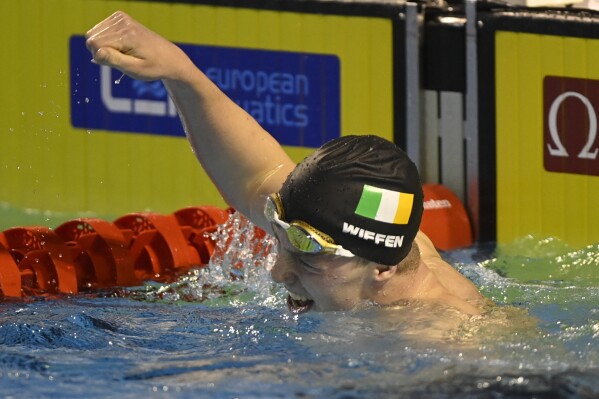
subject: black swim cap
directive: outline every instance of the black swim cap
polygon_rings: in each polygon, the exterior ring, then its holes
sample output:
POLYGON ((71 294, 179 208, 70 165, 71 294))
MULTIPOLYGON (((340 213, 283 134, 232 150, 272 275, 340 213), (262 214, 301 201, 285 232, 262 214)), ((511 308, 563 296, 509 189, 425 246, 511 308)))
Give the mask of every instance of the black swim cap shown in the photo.
POLYGON ((332 237, 336 243, 360 257, 385 265, 396 265, 407 256, 419 228, 423 210, 423 194, 419 174, 415 165, 403 151, 393 143, 377 136, 344 136, 326 143, 298 165, 288 177, 279 193, 284 207, 286 221, 302 220, 332 237))

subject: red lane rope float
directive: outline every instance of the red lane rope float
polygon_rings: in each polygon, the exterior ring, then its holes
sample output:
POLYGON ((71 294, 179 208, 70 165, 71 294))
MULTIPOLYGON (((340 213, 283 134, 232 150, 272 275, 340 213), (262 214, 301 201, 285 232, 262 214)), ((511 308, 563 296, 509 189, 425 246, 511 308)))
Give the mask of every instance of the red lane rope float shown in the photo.
POLYGON ((214 252, 216 244, 209 234, 216 231, 217 225, 225 223, 230 216, 231 212, 212 206, 204 206, 200 207, 190 207, 179 210, 173 214, 177 221, 188 243, 195 248, 200 258, 201 264, 208 264, 208 263, 214 252))
POLYGON ((126 237, 125 233, 112 224, 104 220, 91 218, 74 220, 64 223, 55 229, 56 234, 64 240, 70 247, 74 260, 86 271, 86 280, 87 288, 104 288, 118 286, 133 286, 140 282, 135 276, 133 259, 128 247, 132 236, 126 237))
MULTIPOLYGON (((100 289, 137 285, 143 281, 171 282, 191 268, 207 264, 215 252, 215 243, 209 234, 216 231, 217 225, 225 223, 232 211, 209 206, 183 208, 169 215, 153 213, 134 213, 123 216, 111 223, 98 219, 77 219, 64 223, 54 230, 40 226, 12 228, 0 233, 0 298, 17 298, 53 294, 72 294, 100 289)), ((425 209, 421 228, 431 239, 437 248, 450 249, 473 244, 470 224, 465 209, 457 197, 448 189, 439 185, 424 185, 425 209)), ((265 232, 255 227, 255 237, 264 237, 265 232)), ((260 252, 266 248, 258 247, 254 253, 260 252)))
POLYGON ((26 277, 22 282, 22 288, 27 294, 34 295, 46 293, 60 293, 71 294, 79 292, 78 281, 78 271, 67 246, 50 228, 35 226, 33 227, 18 227, 4 231, 2 240, 18 263, 18 268, 26 277))
POLYGON ((125 215, 112 223, 99 219, 91 218, 71 220, 59 226, 54 230, 40 226, 12 228, 0 233, 0 299, 22 299, 31 296, 43 296, 89 292, 100 289, 138 285, 145 280, 171 282, 191 268, 207 264, 214 251, 215 244, 209 233, 216 231, 218 225, 226 222, 232 211, 209 206, 183 208, 170 215, 151 213, 136 213, 125 215))
POLYGON ((16 262, 9 251, 6 246, 7 244, 2 242, 3 240, 3 234, 0 234, 0 288, 2 295, 0 298, 9 297, 18 298, 16 297, 21 297, 22 276, 16 262))
POLYGON ((182 274, 194 266, 198 266, 202 264, 200 256, 193 246, 189 245, 174 215, 165 215, 153 213, 132 213, 124 216, 114 221, 115 225, 122 230, 129 230, 134 234, 129 250, 134 260, 135 272, 138 280, 153 280, 161 282, 170 281, 177 276, 182 274))

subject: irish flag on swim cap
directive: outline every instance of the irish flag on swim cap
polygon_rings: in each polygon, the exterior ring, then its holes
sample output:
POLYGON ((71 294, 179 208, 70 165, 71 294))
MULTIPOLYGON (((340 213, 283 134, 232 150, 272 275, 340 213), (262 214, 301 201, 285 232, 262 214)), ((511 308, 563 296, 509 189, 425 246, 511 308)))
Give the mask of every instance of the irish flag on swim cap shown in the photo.
POLYGON ((396 224, 407 224, 409 220, 412 209, 415 194, 399 192, 368 185, 364 185, 360 199, 355 211, 355 214, 371 219, 387 223, 396 224))

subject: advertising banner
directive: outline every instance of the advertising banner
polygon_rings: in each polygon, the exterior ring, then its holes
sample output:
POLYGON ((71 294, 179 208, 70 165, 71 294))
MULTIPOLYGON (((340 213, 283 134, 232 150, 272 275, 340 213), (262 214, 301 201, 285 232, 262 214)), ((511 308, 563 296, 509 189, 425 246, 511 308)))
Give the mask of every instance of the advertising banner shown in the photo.
POLYGON ((558 238, 574 246, 580 246, 596 243, 599 236, 599 209, 596 202, 599 197, 599 139, 597 135, 597 114, 599 110, 599 39, 503 31, 497 31, 496 36, 496 54, 497 230, 498 242, 506 242, 529 234, 558 238))
POLYGON ((201 205, 227 206, 191 151, 174 107, 161 82, 140 82, 121 75, 118 71, 93 64, 84 43, 84 32, 119 9, 178 45, 227 94, 281 142, 293 160, 299 161, 327 140, 347 134, 376 134, 391 140, 395 138, 396 89, 392 76, 396 66, 394 44, 398 11, 387 5, 350 6, 346 3, 245 1, 228 2, 226 6, 184 2, 77 0, 32 0, 0 3, 0 23, 10 39, 2 42, 5 83, 3 87, 0 158, 0 220, 4 229, 19 223, 53 225, 76 216, 96 216, 109 219, 129 212, 150 211, 169 213, 186 206, 201 205))
MULTIPOLYGON (((181 48, 208 77, 235 102, 252 116, 283 145, 311 147, 315 148, 340 135, 340 64, 338 56, 280 51, 179 44, 181 48)), ((174 105, 161 82, 144 82, 125 78, 117 71, 105 66, 99 66, 89 62, 89 54, 83 36, 73 36, 69 41, 71 80, 71 116, 73 126, 86 129, 99 129, 119 132, 146 133, 185 137, 174 105)))

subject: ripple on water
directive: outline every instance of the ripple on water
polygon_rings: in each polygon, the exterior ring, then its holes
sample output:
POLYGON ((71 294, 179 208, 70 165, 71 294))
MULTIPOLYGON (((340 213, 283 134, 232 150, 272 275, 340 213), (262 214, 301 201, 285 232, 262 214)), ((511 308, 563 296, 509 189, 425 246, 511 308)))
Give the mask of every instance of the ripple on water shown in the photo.
POLYGON ((33 397, 140 397, 145 396, 227 398, 299 397, 306 398, 410 397, 427 398, 464 397, 516 397, 559 398, 599 396, 599 338, 598 286, 579 282, 583 267, 596 267, 597 247, 574 251, 554 241, 527 243, 536 248, 550 245, 548 258, 532 253, 521 254, 509 247, 497 256, 486 248, 473 248, 442 254, 498 304, 479 317, 466 317, 447 308, 412 302, 388 308, 366 304, 363 308, 345 312, 307 313, 299 317, 289 313, 284 304, 284 290, 271 283, 267 270, 275 259, 263 256, 264 241, 257 237, 247 240, 254 228, 235 215, 228 223, 241 233, 222 230, 216 233, 222 242, 245 239, 240 245, 218 247, 222 263, 196 270, 172 285, 152 284, 128 290, 121 298, 75 298, 19 304, 4 304, 0 319, 0 383, 6 396, 26 392, 33 397), (556 273, 565 264, 576 265, 556 278, 544 274, 535 277, 522 268, 551 266, 556 273))

